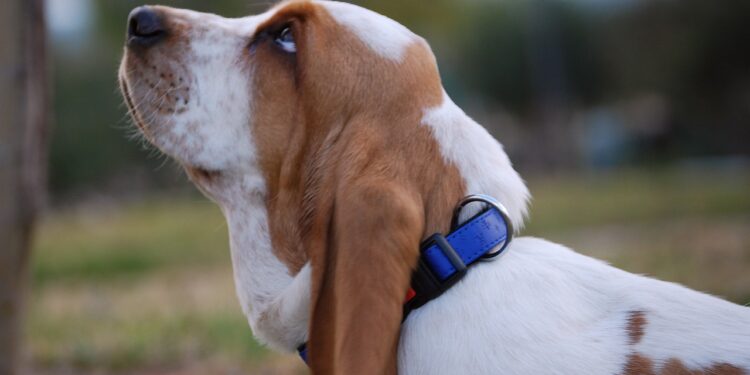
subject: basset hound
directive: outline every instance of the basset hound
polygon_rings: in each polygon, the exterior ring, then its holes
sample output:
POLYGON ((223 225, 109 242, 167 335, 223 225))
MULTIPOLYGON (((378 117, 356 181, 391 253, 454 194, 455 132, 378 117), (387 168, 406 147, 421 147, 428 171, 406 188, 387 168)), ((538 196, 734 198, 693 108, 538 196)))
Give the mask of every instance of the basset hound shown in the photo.
MULTIPOLYGON (((318 374, 750 374, 750 309, 673 284, 631 274, 542 239, 524 237, 513 240, 498 261, 473 263, 460 281, 404 318, 404 302, 420 260, 420 243, 433 233, 449 234, 455 204, 469 194, 485 194, 504 205, 506 226, 521 229, 527 209, 528 190, 497 141, 450 100, 442 86, 435 58, 427 42, 394 20, 354 5, 333 1, 295 0, 279 3, 263 14, 236 19, 160 6, 137 7, 129 16, 126 48, 119 73, 120 86, 135 123, 148 141, 179 162, 197 187, 220 206, 228 224, 234 275, 239 301, 256 337, 272 348, 290 353, 307 341, 310 369, 318 374)), ((460 221, 471 220, 483 207, 475 204, 462 211, 460 221)))

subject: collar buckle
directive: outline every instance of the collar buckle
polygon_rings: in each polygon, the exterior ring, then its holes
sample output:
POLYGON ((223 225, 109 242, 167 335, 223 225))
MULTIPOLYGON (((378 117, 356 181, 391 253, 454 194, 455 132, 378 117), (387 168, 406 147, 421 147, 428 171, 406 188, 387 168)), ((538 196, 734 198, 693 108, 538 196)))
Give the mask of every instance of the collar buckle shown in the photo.
POLYGON ((433 269, 427 264, 422 256, 420 256, 415 272, 413 274, 411 286, 415 293, 414 298, 410 299, 404 306, 404 319, 411 310, 418 308, 431 300, 436 298, 452 287, 457 282, 465 276, 467 271, 467 266, 460 256, 441 233, 435 233, 423 241, 420 247, 423 250, 436 246, 440 251, 449 261, 456 271, 451 276, 444 280, 434 273, 433 269))

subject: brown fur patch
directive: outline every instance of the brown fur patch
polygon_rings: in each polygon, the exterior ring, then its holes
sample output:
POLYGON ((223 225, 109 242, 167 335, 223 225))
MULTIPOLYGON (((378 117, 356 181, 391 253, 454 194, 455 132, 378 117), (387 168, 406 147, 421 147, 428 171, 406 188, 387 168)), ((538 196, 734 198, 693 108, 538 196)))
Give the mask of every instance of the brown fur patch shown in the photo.
POLYGON ((380 57, 349 31, 338 25, 324 8, 307 1, 292 1, 285 5, 258 30, 290 24, 297 44, 297 54, 291 57, 259 39, 252 61, 255 76, 254 133, 269 192, 268 205, 271 236, 276 254, 296 273, 309 258, 313 267, 313 285, 310 354, 312 371, 321 373, 394 373, 403 299, 417 258, 420 240, 433 232, 448 230, 453 205, 465 194, 464 183, 456 167, 445 162, 428 127, 421 124, 424 109, 442 104, 442 87, 434 58, 426 43, 417 38, 399 63, 380 57))
POLYGON ((642 338, 645 332, 644 328, 647 322, 645 314, 643 311, 632 311, 629 315, 627 329, 631 346, 632 345, 637 344, 642 338))
MULTIPOLYGON (((711 367, 699 369, 689 369, 683 362, 675 358, 668 359, 662 366, 656 366, 653 360, 643 354, 635 353, 629 357, 624 369, 621 375, 742 375, 746 374, 745 370, 727 363, 715 363, 711 367)), ((640 342, 645 333, 645 327, 647 323, 645 312, 641 311, 631 311, 628 318, 627 330, 630 344, 634 345, 640 342)))
POLYGON ((378 131, 391 138, 382 147, 390 150, 393 166, 407 166, 404 171, 410 181, 419 182, 427 215, 426 232, 447 231, 452 207, 464 192, 463 182, 455 166, 446 164, 442 158, 439 147, 427 127, 420 124, 424 109, 442 103, 442 88, 432 54, 426 44, 414 43, 403 62, 397 64, 378 56, 360 41, 337 25, 324 9, 305 1, 292 1, 258 29, 289 23, 294 25, 298 51, 295 61, 268 45, 259 44, 252 62, 255 70, 255 97, 262 101, 254 104, 256 110, 254 121, 258 126, 253 130, 269 189, 269 215, 276 254, 296 273, 308 259, 301 242, 310 227, 310 218, 319 212, 315 205, 326 182, 321 180, 339 160, 334 144, 340 141, 343 128, 356 117, 383 126, 378 131), (347 47, 332 49, 328 46, 339 44, 347 47), (314 43, 306 43, 306 39, 313 39, 314 43), (296 229, 288 228, 292 222, 296 229), (345 39, 334 43, 330 40, 345 39))
POLYGON ((632 354, 629 358, 622 375, 656 375, 653 368, 653 364, 651 360, 644 356, 637 354, 632 354))
POLYGON ((630 356, 623 372, 622 375, 747 375, 746 371, 733 365, 726 363, 716 363, 707 368, 697 369, 690 369, 683 364, 680 360, 673 358, 668 360, 664 365, 657 369, 652 359, 637 353, 630 356))

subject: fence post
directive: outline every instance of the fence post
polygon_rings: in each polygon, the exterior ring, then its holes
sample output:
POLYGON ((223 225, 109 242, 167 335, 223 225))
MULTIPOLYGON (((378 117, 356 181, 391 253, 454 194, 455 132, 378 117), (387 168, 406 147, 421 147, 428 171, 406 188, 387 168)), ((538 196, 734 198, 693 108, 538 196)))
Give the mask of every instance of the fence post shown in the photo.
POLYGON ((43 0, 2 0, 0 4, 0 375, 14 375, 19 373, 21 359, 24 298, 27 287, 28 262, 33 224, 45 198, 47 150, 47 125, 49 116, 48 83, 43 0))

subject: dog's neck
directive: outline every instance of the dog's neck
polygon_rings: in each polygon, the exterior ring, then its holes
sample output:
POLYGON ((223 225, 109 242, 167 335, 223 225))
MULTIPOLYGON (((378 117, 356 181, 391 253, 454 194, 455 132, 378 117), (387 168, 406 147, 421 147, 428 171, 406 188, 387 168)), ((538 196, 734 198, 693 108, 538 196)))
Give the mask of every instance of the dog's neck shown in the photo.
MULTIPOLYGON (((230 193, 224 193, 221 205, 229 226, 230 241, 237 293, 243 309, 256 335, 264 342, 275 348, 291 350, 306 338, 310 297, 309 266, 303 268, 308 258, 304 245, 310 221, 327 221, 326 216, 330 216, 331 176, 325 174, 340 157, 333 142, 339 135, 335 130, 322 137, 308 137, 317 143, 309 143, 286 155, 272 174, 266 173, 264 177, 244 177, 230 193)), ((420 111, 421 128, 439 143, 440 157, 454 167, 460 174, 464 187, 461 191, 441 190, 424 191, 426 219, 425 232, 445 231, 450 218, 451 209, 461 195, 480 193, 492 195, 506 205, 515 227, 520 227, 525 214, 528 192, 523 182, 513 169, 501 146, 479 125, 471 119, 445 95, 442 104, 420 111)), ((440 178, 424 184, 438 186, 440 178)), ((420 169, 438 169, 430 165, 420 169)))
POLYGON ((242 179, 231 194, 226 194, 220 205, 228 224, 232 262, 238 296, 244 312, 251 320, 267 304, 277 296, 291 281, 292 277, 286 265, 279 260, 274 253, 268 229, 268 214, 266 206, 267 196, 264 182, 260 178, 238 177, 242 179))
POLYGON ((259 160, 257 164, 263 164, 265 168, 254 167, 254 172, 228 179, 220 189, 214 189, 211 196, 221 207, 229 228, 231 253, 237 294, 243 310, 257 338, 264 343, 276 349, 290 351, 307 339, 310 299, 310 268, 307 264, 308 258, 303 241, 311 221, 326 215, 326 207, 332 203, 322 195, 327 194, 323 174, 338 129, 333 129, 323 137, 296 132, 289 141, 296 147, 290 147, 274 161, 259 160))
POLYGON ((309 312, 309 266, 303 268, 294 275, 289 268, 276 254, 273 248, 269 227, 266 186, 258 181, 246 181, 234 194, 233 204, 220 203, 229 228, 231 254, 236 290, 240 304, 256 337, 263 343, 277 350, 290 351, 307 339, 307 324, 309 312))
MULTIPOLYGON (((523 227, 530 195, 525 183, 514 169, 502 145, 489 134, 486 129, 477 123, 455 104, 444 91, 442 104, 436 107, 425 109, 422 124, 428 126, 440 146, 441 153, 446 160, 457 167, 466 185, 466 194, 483 194, 491 196, 499 201, 507 208, 514 227, 518 230, 523 227)), ((474 214, 474 210, 465 210, 462 220, 474 214)))

